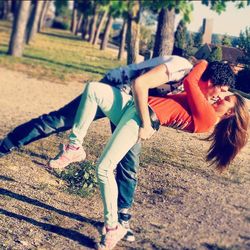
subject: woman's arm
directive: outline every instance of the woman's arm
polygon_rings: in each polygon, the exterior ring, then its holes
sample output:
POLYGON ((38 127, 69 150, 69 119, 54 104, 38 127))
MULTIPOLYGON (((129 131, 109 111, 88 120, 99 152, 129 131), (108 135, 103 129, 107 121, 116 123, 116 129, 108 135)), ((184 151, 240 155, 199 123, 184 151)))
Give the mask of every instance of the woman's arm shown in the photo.
POLYGON ((199 86, 199 82, 201 78, 201 77, 208 65, 207 61, 203 60, 197 64, 191 72, 184 80, 184 90, 185 90, 187 94, 187 98, 188 102, 195 124, 206 124, 208 127, 211 122, 211 115, 214 111, 211 105, 206 98, 202 92, 199 86))
POLYGON ((197 64, 184 80, 184 90, 186 91, 188 100, 189 106, 194 116, 204 112, 204 107, 203 107, 207 102, 207 101, 198 84, 201 77, 208 65, 207 61, 203 60, 197 64))
POLYGON ((136 107, 139 114, 142 122, 141 127, 139 133, 139 139, 147 139, 151 137, 154 132, 153 128, 151 126, 151 122, 148 109, 148 93, 149 89, 157 87, 169 81, 169 75, 168 71, 167 66, 163 64, 158 66, 146 73, 135 79, 135 80, 132 85, 132 89, 136 107))

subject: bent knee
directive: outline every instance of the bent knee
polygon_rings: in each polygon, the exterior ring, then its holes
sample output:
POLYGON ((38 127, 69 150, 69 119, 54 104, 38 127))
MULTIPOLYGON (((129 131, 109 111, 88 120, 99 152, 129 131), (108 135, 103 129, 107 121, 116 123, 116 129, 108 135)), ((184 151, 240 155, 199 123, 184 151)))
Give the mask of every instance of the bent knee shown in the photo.
POLYGON ((102 162, 98 164, 96 170, 97 178, 100 180, 104 180, 108 178, 110 177, 108 176, 114 175, 114 167, 115 165, 110 161, 104 161, 106 162, 102 162))

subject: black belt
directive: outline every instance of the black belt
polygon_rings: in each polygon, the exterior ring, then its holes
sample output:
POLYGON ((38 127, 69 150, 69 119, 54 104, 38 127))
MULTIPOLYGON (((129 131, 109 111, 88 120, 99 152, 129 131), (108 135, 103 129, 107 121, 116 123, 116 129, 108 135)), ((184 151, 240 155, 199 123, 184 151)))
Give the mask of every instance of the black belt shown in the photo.
POLYGON ((150 106, 148 106, 150 118, 151 120, 151 125, 154 130, 159 130, 160 126, 160 122, 157 116, 150 106))

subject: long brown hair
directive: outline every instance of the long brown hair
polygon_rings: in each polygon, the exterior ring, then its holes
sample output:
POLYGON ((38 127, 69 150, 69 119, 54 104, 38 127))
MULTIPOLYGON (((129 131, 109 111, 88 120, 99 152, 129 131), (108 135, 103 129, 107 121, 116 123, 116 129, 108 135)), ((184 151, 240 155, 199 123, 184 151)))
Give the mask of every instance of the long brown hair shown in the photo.
POLYGON ((236 103, 234 109, 234 114, 229 117, 223 119, 216 125, 214 130, 210 136, 207 139, 212 142, 206 157, 206 161, 212 162, 210 164, 215 164, 217 169, 221 171, 227 168, 232 161, 242 148, 246 145, 248 139, 249 119, 249 113, 246 101, 244 99, 241 95, 235 93, 236 103))

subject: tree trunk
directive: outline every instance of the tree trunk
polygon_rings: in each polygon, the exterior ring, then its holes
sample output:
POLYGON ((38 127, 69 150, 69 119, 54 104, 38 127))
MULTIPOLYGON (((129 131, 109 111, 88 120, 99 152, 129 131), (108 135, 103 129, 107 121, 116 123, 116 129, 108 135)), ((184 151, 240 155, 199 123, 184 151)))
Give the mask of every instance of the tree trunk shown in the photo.
POLYGON ((13 55, 11 56, 21 57, 23 53, 24 40, 25 36, 25 31, 28 20, 30 9, 31 1, 21 1, 19 5, 19 7, 14 19, 11 37, 9 45, 8 54, 13 55))
POLYGON ((3 4, 3 13, 2 17, 4 20, 11 19, 11 15, 12 15, 11 11, 11 7, 12 3, 11 5, 11 0, 4 0, 2 4, 3 4))
POLYGON ((98 19, 98 15, 97 8, 96 6, 94 10, 94 15, 91 23, 90 32, 89 42, 92 43, 93 43, 96 30, 97 23, 98 19))
POLYGON ((171 55, 173 50, 174 40, 174 30, 175 16, 175 12, 174 8, 170 10, 163 8, 162 8, 159 14, 158 18, 158 22, 156 35, 154 48, 153 57, 155 57, 167 55, 171 55))
POLYGON ((88 35, 89 33, 91 22, 91 20, 89 16, 86 16, 83 21, 82 26, 82 39, 85 40, 86 40, 87 33, 88 35))
POLYGON ((77 11, 78 13, 77 8, 77 3, 78 2, 74 1, 74 7, 72 13, 71 23, 71 27, 70 29, 73 34, 75 34, 77 26, 77 11))
POLYGON ((77 36, 78 33, 82 25, 83 19, 83 14, 80 14, 80 16, 77 23, 75 33, 73 33, 77 36))
POLYGON ((46 17, 50 4, 50 0, 45 0, 43 3, 43 5, 41 13, 39 22, 38 27, 38 32, 40 32, 44 29, 46 17))
POLYGON ((34 37, 38 30, 39 19, 41 14, 42 6, 43 2, 36 0, 34 3, 34 5, 31 12, 27 27, 27 29, 26 34, 27 32, 26 40, 26 44, 30 44, 30 43, 34 37))
POLYGON ((102 15, 100 22, 96 31, 94 39, 93 44, 96 45, 98 44, 99 36, 105 20, 107 16, 108 12, 106 9, 102 15))
POLYGON ((124 19, 123 25, 121 33, 121 38, 119 50, 118 56, 118 60, 122 60, 124 56, 125 48, 126 39, 127 29, 127 21, 128 20, 124 19))
POLYGON ((4 15, 4 3, 2 2, 0 2, 0 19, 3 19, 4 15))
POLYGON ((17 0, 12 0, 11 3, 11 11, 13 14, 14 16, 17 10, 18 10, 19 2, 21 1, 17 0))
POLYGON ((109 14, 107 22, 105 28, 103 39, 102 39, 100 48, 101 50, 105 50, 107 47, 109 39, 110 33, 112 26, 113 21, 113 17, 109 14))
POLYGON ((140 22, 139 24, 140 18, 140 2, 138 1, 131 1, 129 2, 130 6, 130 9, 128 17, 128 23, 127 42, 127 64, 136 63, 138 62, 139 50, 140 29, 140 22))

